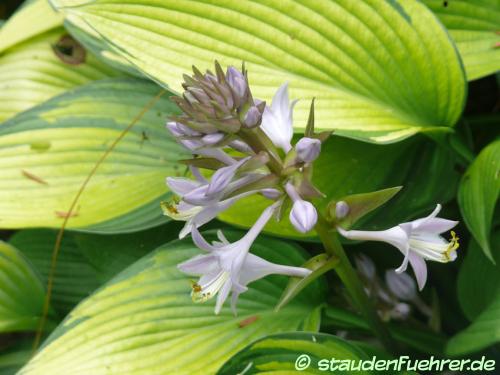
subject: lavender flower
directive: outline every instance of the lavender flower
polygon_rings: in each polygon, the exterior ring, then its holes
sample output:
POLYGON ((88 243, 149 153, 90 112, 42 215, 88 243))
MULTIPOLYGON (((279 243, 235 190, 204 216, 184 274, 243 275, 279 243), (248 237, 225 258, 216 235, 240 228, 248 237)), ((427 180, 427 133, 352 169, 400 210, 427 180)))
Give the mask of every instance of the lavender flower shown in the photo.
POLYGON ((313 228, 317 220, 317 211, 308 199, 322 195, 311 183, 311 163, 320 153, 321 141, 307 137, 292 148, 291 141, 293 133, 292 114, 294 102, 290 105, 286 83, 279 88, 270 107, 264 102, 253 97, 249 87, 246 73, 229 66, 226 75, 216 62, 214 74, 208 70, 204 75, 194 67, 194 76, 185 76, 183 97, 172 98, 182 111, 181 115, 172 117, 166 127, 177 141, 192 152, 193 158, 183 162, 189 165, 195 179, 191 180, 183 177, 167 178, 167 184, 175 196, 171 201, 162 203, 163 213, 175 220, 181 220, 186 222, 179 235, 181 239, 190 233, 196 245, 211 254, 198 256, 179 265, 179 269, 187 273, 201 276, 199 281, 193 285, 192 297, 195 302, 203 302, 218 294, 215 311, 218 313, 229 294, 233 293, 232 306, 234 311, 238 295, 245 291, 248 283, 272 273, 303 277, 310 273, 309 269, 274 264, 249 253, 252 243, 275 211, 280 212, 285 199, 292 199, 294 203, 289 217, 291 222, 298 231, 307 232, 313 228), (220 242, 208 244, 197 229, 241 199, 259 193, 275 203, 267 208, 246 235, 240 240, 231 244, 219 233, 220 242), (209 180, 200 173, 199 168, 213 171, 209 180), (277 148, 283 149, 287 155, 283 155, 277 148))
POLYGON ((312 162, 317 159, 321 151, 321 140, 307 137, 304 137, 299 140, 295 146, 297 153, 297 157, 299 161, 303 162, 308 163, 312 162))
POLYGON ((346 231, 339 227, 338 230, 345 238, 360 240, 369 240, 386 242, 398 248, 403 254, 404 258, 403 262, 396 272, 401 273, 405 271, 409 262, 413 268, 420 291, 425 285, 427 277, 427 267, 425 261, 428 260, 444 263, 456 260, 456 250, 459 246, 458 239, 453 231, 451 232, 452 238, 448 241, 439 235, 449 230, 458 224, 458 222, 435 217, 441 211, 441 205, 438 204, 435 209, 429 216, 409 222, 400 224, 387 230, 381 231, 358 231, 356 230, 346 231))
POLYGON ((302 277, 308 276, 312 272, 305 268, 285 266, 272 263, 248 252, 256 238, 273 214, 277 206, 276 202, 264 210, 260 217, 246 235, 234 243, 230 243, 219 230, 218 237, 221 242, 208 243, 195 227, 192 232, 194 242, 201 249, 210 253, 206 255, 199 255, 185 262, 178 265, 179 270, 189 274, 201 276, 198 282, 193 284, 192 297, 194 302, 204 302, 212 298, 218 293, 215 309, 215 313, 218 314, 228 296, 232 292, 231 308, 236 316, 236 305, 239 295, 247 290, 247 284, 271 274, 279 274, 291 276, 302 277))
POLYGON ((293 201, 293 205, 290 214, 290 220, 293 225, 299 232, 304 233, 308 232, 313 228, 317 221, 317 213, 315 207, 309 202, 302 199, 299 194, 295 188, 291 183, 287 183, 285 187, 286 191, 290 197, 293 201))
POLYGON ((283 149, 283 151, 288 152, 292 148, 291 143, 293 132, 293 125, 292 112, 296 101, 294 101, 290 104, 288 93, 288 84, 284 83, 278 90, 273 98, 271 107, 267 107, 264 111, 262 122, 262 128, 275 145, 283 149))

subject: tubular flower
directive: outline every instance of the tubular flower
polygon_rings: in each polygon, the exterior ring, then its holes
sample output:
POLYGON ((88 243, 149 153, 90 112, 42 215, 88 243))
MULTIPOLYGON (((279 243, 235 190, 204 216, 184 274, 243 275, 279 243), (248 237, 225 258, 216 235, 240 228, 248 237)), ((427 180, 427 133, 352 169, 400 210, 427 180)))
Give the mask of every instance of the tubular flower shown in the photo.
POLYGON ((247 285, 251 282, 271 274, 278 274, 301 277, 308 276, 312 272, 305 268, 285 266, 272 263, 248 252, 256 238, 273 214, 279 204, 275 203, 264 210, 260 217, 249 231, 239 240, 233 243, 229 242, 219 230, 218 234, 219 242, 208 243, 194 226, 192 233, 193 240, 199 248, 209 253, 205 255, 199 255, 177 266, 180 270, 188 274, 200 276, 199 281, 193 284, 191 296, 194 302, 205 302, 218 294, 215 307, 215 313, 218 314, 228 296, 232 292, 231 306, 235 315, 238 296, 247 290, 247 285))
POLYGON ((296 102, 295 100, 290 104, 288 92, 288 84, 284 83, 277 91, 273 99, 270 107, 266 107, 264 111, 261 125, 263 130, 276 146, 282 148, 286 153, 292 148, 291 143, 293 135, 293 120, 292 116, 293 108, 296 102))
POLYGON ((337 226, 337 228, 340 234, 349 239, 360 240, 368 240, 386 242, 398 248, 404 254, 404 259, 401 265, 395 272, 401 273, 405 271, 409 262, 413 268, 420 291, 425 285, 427 277, 427 267, 425 261, 427 260, 445 263, 456 260, 456 251, 459 245, 457 236, 452 230, 451 235, 451 239, 447 240, 440 235, 445 232, 456 226, 458 222, 436 217, 442 208, 439 203, 435 209, 429 216, 409 222, 400 224, 387 230, 381 231, 363 231, 353 230, 347 231, 337 226))
POLYGON ((285 187, 286 191, 294 203, 290 212, 290 221, 297 230, 302 233, 305 233, 309 231, 313 228, 317 221, 317 213, 315 207, 309 202, 302 199, 298 193, 295 188, 291 183, 287 183, 285 187))

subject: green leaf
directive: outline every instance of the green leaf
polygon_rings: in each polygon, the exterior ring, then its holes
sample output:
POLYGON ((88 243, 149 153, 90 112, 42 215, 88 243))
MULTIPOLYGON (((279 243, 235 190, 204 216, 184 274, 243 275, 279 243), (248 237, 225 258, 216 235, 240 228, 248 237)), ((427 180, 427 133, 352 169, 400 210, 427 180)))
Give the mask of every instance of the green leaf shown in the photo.
POLYGON ((139 259, 166 242, 177 238, 181 227, 178 222, 169 222, 167 224, 147 230, 130 234, 112 235, 92 235, 79 233, 74 235, 75 241, 80 251, 92 267, 97 271, 100 282, 106 282, 139 259))
MULTIPOLYGON (((79 249, 75 241, 73 233, 66 233, 63 239, 58 258, 52 293, 51 304, 58 313, 63 316, 68 312, 79 302, 86 297, 100 285, 96 271, 88 262, 79 249)), ((42 285, 47 285, 48 278, 53 250, 57 235, 57 232, 50 230, 37 229, 33 230, 25 230, 15 233, 9 242, 21 251, 30 261, 41 276, 42 285)))
MULTIPOLYGON (((367 193, 355 194, 344 197, 339 199, 338 202, 342 201, 346 203, 349 209, 347 215, 337 221, 344 229, 348 229, 357 221, 361 218, 384 204, 396 195, 401 189, 401 187, 390 188, 367 193)), ((336 202, 331 202, 329 205, 330 216, 335 219, 336 202)))
MULTIPOLYGON (((321 333, 291 332, 289 333, 267 336, 251 344, 232 358, 219 370, 218 375, 251 374, 267 374, 271 373, 288 374, 294 374, 299 371, 304 374, 322 374, 325 370, 329 370, 329 362, 332 358, 357 361, 369 359, 367 355, 358 347, 347 341, 332 335, 321 333), (323 358, 328 362, 324 368, 319 363, 323 358)), ((375 372, 359 371, 361 375, 375 372)), ((341 373, 344 371, 336 371, 333 373, 341 373)))
POLYGON ((447 28, 456 43, 464 64, 468 80, 473 80, 497 72, 500 68, 500 49, 496 44, 500 42, 500 2, 497 0, 453 0, 449 1, 435 0, 424 0, 424 2, 439 18, 447 28))
MULTIPOLYGON (((93 83, 66 93, 12 119, 0 127, 0 226, 4 228, 39 227, 59 227, 83 181, 110 145, 131 122, 160 91, 155 84, 136 79, 112 79, 93 83)), ((73 216, 69 221, 69 227, 111 232, 126 229, 138 230, 151 223, 156 224, 161 218, 160 201, 165 198, 167 191, 164 180, 166 176, 174 176, 184 172, 185 168, 178 165, 176 160, 187 157, 186 151, 168 135, 163 126, 165 119, 177 109, 168 99, 166 94, 142 118, 122 140, 99 168, 81 196, 73 216), (111 221, 129 213, 133 214, 133 223, 128 219, 111 221), (104 223, 104 227, 98 228, 98 223, 104 223)))
POLYGON ((481 247, 486 256, 494 263, 494 257, 491 250, 489 239, 493 217, 500 190, 500 140, 496 140, 483 149, 479 155, 466 172, 461 181, 458 194, 458 200, 463 218, 468 228, 481 247))
POLYGON ((86 54, 85 62, 77 65, 71 65, 63 62, 54 52, 53 47, 63 35, 67 35, 63 29, 57 29, 15 46, 7 51, 4 55, 0 56, 0 122, 10 118, 16 114, 43 102, 67 90, 95 80, 106 78, 118 74, 98 61, 90 53, 86 54))
MULTIPOLYGON (((241 295, 238 305, 238 317, 233 316, 227 304, 218 316, 214 315, 214 298, 204 304, 193 304, 190 295, 190 278, 180 272, 177 268, 177 264, 200 253, 189 240, 171 242, 131 266, 75 308, 44 344, 42 348, 20 373, 41 375, 46 374, 79 372, 86 373, 131 373, 135 372, 172 374, 177 373, 213 373, 230 357, 248 344, 264 335, 297 329, 303 321, 322 300, 324 287, 317 283, 278 313, 272 311, 286 282, 286 276, 271 276, 249 285, 249 291, 241 295)), ((251 251, 275 263, 300 265, 305 261, 304 257, 297 247, 271 238, 259 238, 251 251)), ((228 233, 230 240, 236 236, 234 232, 228 233)))
POLYGON ((0 354, 0 375, 11 375, 16 373, 22 366, 28 362, 33 353, 32 345, 33 346, 32 338, 27 338, 12 336, 6 337, 2 337, 2 350, 0 354), (10 341, 11 338, 13 342, 10 341))
POLYGON ((31 266, 21 253, 17 249, 10 245, 0 241, 0 281, 2 286, 0 293, 0 332, 11 332, 32 330, 36 328, 41 314, 45 293, 44 288, 40 279, 31 266))
MULTIPOLYGON (((423 353, 429 354, 442 355, 444 347, 447 339, 441 334, 431 331, 426 327, 420 324, 412 326, 408 324, 404 325, 391 323, 387 326, 393 338, 408 346, 417 350, 423 353)), ((336 327, 350 330, 359 329, 363 331, 370 332, 369 324, 360 316, 352 312, 331 306, 328 306, 325 310, 325 322, 336 327)))
MULTIPOLYGON (((63 317, 82 300, 87 297, 101 285, 138 260, 167 241, 176 238, 179 230, 177 223, 169 223, 162 226, 144 231, 131 234, 115 235, 98 235, 65 231, 58 255, 56 270, 53 283, 51 306, 63 317)), ((43 285, 47 285, 53 250, 58 232, 53 230, 45 229, 29 229, 16 232, 10 239, 9 243, 19 249, 30 262, 41 277, 43 285)))
POLYGON ((305 1, 231 2, 220 0, 211 2, 195 1, 188 2, 144 0, 123 1, 51 0, 52 4, 64 14, 67 23, 80 30, 77 37, 84 33, 101 40, 97 53, 105 43, 109 55, 114 53, 147 76, 175 90, 181 90, 182 73, 187 73, 193 64, 202 69, 212 67, 215 58, 223 65, 239 66, 245 61, 255 96, 269 101, 283 81, 289 81, 292 97, 301 99, 295 109, 296 130, 305 129, 311 98, 317 97, 315 120, 317 130, 336 130, 336 134, 378 143, 387 143, 401 140, 421 131, 450 131, 462 112, 465 96, 465 76, 457 53, 448 34, 435 17, 422 3, 411 0, 387 1, 305 1))
POLYGON ((463 331, 452 337, 448 343, 446 351, 448 355, 455 356, 463 355, 469 353, 478 351, 496 343, 500 342, 500 291, 497 290, 497 293, 493 300, 483 312, 476 318, 472 324, 463 331))
MULTIPOLYGON (((412 218, 434 208, 437 203, 444 203, 453 198, 459 175, 453 168, 455 160, 449 151, 443 149, 428 141, 410 140, 390 145, 374 145, 333 136, 323 144, 321 154, 314 164, 313 183, 327 196, 325 200, 317 203, 323 208, 331 200, 339 200, 347 195, 382 189, 390 186, 403 185, 403 190, 381 208, 359 220, 357 224, 365 229, 376 230, 389 227, 412 218)), ((240 226, 250 227, 263 209, 270 202, 266 199, 258 196, 251 196, 240 201, 219 216, 221 220, 240 226)), ((288 215, 284 214, 284 220, 279 223, 272 221, 266 226, 266 231, 277 235, 294 238, 304 238, 289 224, 288 215)), ((309 232, 307 236, 312 237, 315 232, 309 232)))
MULTIPOLYGON (((474 320, 494 299, 500 292, 500 264, 493 265, 490 260, 486 257, 477 243, 473 240, 471 240, 464 260, 461 266, 457 285, 459 302, 462 309, 469 320, 474 320)), ((500 230, 492 236, 493 243, 497 244, 500 243, 500 230)), ((497 254, 496 259, 498 262, 500 254, 497 254)))
POLYGON ((7 21, 0 30, 0 52, 12 47, 33 37, 63 25, 63 16, 59 13, 55 12, 47 0, 35 0, 27 2, 13 15, 7 21))
POLYGON ((304 278, 291 277, 277 305, 276 310, 279 310, 289 302, 299 293, 312 282, 328 271, 334 268, 339 261, 337 257, 332 257, 326 254, 320 254, 311 258, 300 267, 302 267, 309 269, 313 272, 304 278))

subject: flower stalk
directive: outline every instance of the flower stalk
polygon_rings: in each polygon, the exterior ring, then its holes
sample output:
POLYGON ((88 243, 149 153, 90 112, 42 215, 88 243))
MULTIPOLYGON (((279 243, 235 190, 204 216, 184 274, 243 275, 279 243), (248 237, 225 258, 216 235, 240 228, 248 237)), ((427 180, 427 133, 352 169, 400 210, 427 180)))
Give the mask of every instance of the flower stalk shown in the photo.
POLYGON ((336 233, 332 232, 331 226, 322 215, 318 215, 318 220, 315 229, 323 244, 327 253, 339 259, 338 263, 334 267, 334 269, 349 293, 355 305, 365 318, 373 332, 388 351, 395 353, 396 346, 389 332, 378 315, 372 303, 368 297, 356 272, 353 268, 338 238, 336 233))

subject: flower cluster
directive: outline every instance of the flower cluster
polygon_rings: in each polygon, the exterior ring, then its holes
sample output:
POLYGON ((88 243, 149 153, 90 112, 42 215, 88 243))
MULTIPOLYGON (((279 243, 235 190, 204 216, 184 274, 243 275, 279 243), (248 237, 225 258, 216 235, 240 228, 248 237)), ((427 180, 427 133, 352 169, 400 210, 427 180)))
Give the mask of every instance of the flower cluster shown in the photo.
MULTIPOLYGON (((289 210, 289 221, 298 232, 307 233, 318 224, 318 213, 312 200, 325 197, 312 183, 313 163, 320 155, 323 142, 328 138, 330 132, 314 133, 314 100, 304 136, 293 144, 293 108, 296 101, 290 102, 286 82, 278 89, 270 105, 252 96, 245 69, 238 70, 230 66, 225 73, 217 62, 214 73, 208 71, 203 74, 194 67, 192 76, 184 75, 183 96, 172 98, 183 112, 167 122, 167 128, 174 138, 192 153, 193 158, 182 162, 189 166, 192 177, 168 177, 167 184, 175 196, 171 201, 161 203, 164 213, 175 220, 184 220, 185 224, 179 235, 180 239, 190 234, 196 245, 209 253, 195 257, 179 265, 180 271, 201 277, 192 285, 192 297, 194 302, 203 302, 217 296, 215 311, 219 313, 228 296, 232 293, 232 307, 234 312, 238 296, 248 288, 246 284, 270 274, 281 274, 303 278, 311 273, 310 269, 273 264, 250 253, 252 243, 274 215, 278 221, 289 210), (232 244, 219 231, 218 240, 210 245, 197 229, 209 222, 241 199, 257 193, 269 200, 269 204, 246 235, 232 244)), ((458 240, 453 231, 449 242, 440 235, 454 227, 458 222, 437 218, 441 205, 428 217, 401 224, 383 231, 345 230, 341 224, 348 222, 366 208, 360 206, 359 195, 353 202, 359 206, 350 207, 346 201, 330 202, 336 206, 331 218, 327 215, 318 225, 331 224, 331 231, 337 231, 347 239, 384 241, 398 248, 405 255, 402 265, 387 276, 390 292, 383 293, 405 299, 391 286, 409 284, 405 271, 409 263, 413 268, 419 289, 424 287, 427 277, 426 260, 446 262, 455 260, 458 240)), ((406 305, 388 297, 384 301, 391 306, 391 314, 402 316, 409 312, 406 305)), ((377 200, 375 192, 363 195, 368 207, 377 200)))
POLYGON ((432 314, 431 308, 420 299, 417 293, 417 288, 414 280, 406 273, 399 273, 392 269, 385 271, 384 280, 378 277, 375 265, 371 259, 364 255, 360 255, 355 258, 356 268, 364 285, 366 293, 375 301, 377 311, 382 320, 387 321, 392 319, 399 320, 403 320, 407 319, 413 307, 417 308, 422 314, 430 318, 432 314))
POLYGON ((322 142, 327 138, 328 133, 314 134, 313 124, 308 124, 307 134, 292 146, 293 129, 292 110, 295 102, 290 103, 287 84, 281 85, 269 106, 263 101, 253 97, 249 87, 246 71, 241 72, 230 66, 225 73, 217 62, 214 73, 207 71, 204 75, 194 67, 192 76, 184 76, 184 96, 172 98, 182 111, 181 115, 172 117, 166 127, 179 143, 191 151, 193 158, 183 162, 189 165, 193 179, 167 177, 167 184, 175 196, 171 201, 162 203, 163 212, 173 219, 187 222, 180 233, 181 238, 191 234, 196 245, 210 254, 191 259, 180 265, 180 269, 189 274, 201 276, 199 281, 193 284, 192 296, 194 301, 206 301, 219 293, 215 309, 218 314, 229 293, 233 293, 233 310, 239 294, 246 290, 246 284, 271 273, 303 277, 310 273, 309 269, 276 265, 249 253, 253 241, 273 215, 280 217, 287 202, 292 202, 289 220, 298 231, 304 233, 312 230, 317 221, 317 212, 310 199, 323 196, 313 185, 310 180, 313 162, 320 154, 322 142), (219 242, 210 245, 197 230, 239 200, 253 194, 260 194, 270 200, 270 204, 247 234, 240 240, 231 244, 219 233, 219 242), (209 173, 201 173, 202 168, 209 173))

